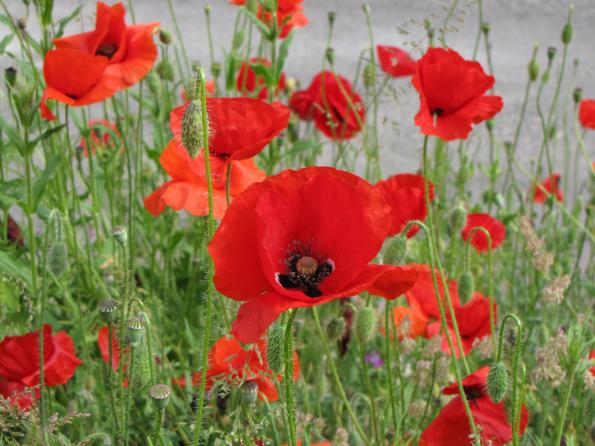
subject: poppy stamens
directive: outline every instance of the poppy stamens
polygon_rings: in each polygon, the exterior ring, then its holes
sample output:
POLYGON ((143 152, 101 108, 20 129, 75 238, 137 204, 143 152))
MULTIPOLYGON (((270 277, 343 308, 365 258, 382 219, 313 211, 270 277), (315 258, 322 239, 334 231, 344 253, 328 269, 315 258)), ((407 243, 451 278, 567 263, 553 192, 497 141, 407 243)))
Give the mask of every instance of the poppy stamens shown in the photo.
POLYGON ((118 49, 117 44, 105 43, 99 46, 95 54, 99 56, 104 56, 110 59, 114 56, 118 49))
POLYGON ((311 250, 311 246, 304 246, 300 243, 294 242, 286 257, 285 263, 287 270, 286 274, 277 273, 277 282, 283 287, 287 289, 298 289, 304 292, 305 295, 312 298, 319 297, 323 294, 318 287, 319 283, 331 274, 334 269, 334 264, 331 260, 315 254, 311 250))

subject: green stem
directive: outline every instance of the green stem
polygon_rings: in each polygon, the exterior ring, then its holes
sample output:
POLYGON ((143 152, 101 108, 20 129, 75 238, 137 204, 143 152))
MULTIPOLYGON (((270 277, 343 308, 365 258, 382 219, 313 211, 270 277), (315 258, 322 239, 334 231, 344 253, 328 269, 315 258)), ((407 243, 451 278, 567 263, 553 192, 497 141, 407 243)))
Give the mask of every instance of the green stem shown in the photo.
POLYGON ((284 354, 285 366, 284 382, 286 399, 285 398, 289 438, 289 446, 298 446, 295 409, 296 411, 293 392, 293 345, 292 341, 293 335, 292 329, 297 309, 293 309, 290 313, 287 323, 285 331, 284 354))
POLYGON ((126 398, 126 402, 123 427, 124 431, 123 436, 124 444, 127 446, 128 444, 128 433, 130 414, 132 395, 132 389, 134 386, 134 375, 135 369, 134 346, 131 342, 129 349, 130 349, 129 362, 128 385, 127 393, 126 398))
POLYGON ((577 367, 573 365, 573 369, 570 378, 565 396, 561 415, 559 419, 557 429, 556 440, 553 444, 557 445, 561 444, 562 437, 564 430, 565 421, 572 392, 577 367))
POLYGON ((155 440, 154 445, 157 446, 161 445, 161 430, 163 422, 164 414, 165 409, 159 409, 157 413, 156 420, 155 432, 154 436, 155 440))
POLYGON ((365 358, 365 352, 362 344, 360 344, 360 356, 362 363, 364 381, 368 394, 370 400, 370 404, 372 423, 373 435, 377 444, 380 445, 381 444, 380 435, 377 418, 376 402, 375 401, 373 387, 369 375, 369 368, 365 358))
POLYGON ((390 315, 391 301, 387 300, 385 310, 385 339, 386 375, 392 419, 396 438, 400 438, 400 423, 398 423, 396 408, 395 394, 393 382, 392 367, 390 329, 390 315))

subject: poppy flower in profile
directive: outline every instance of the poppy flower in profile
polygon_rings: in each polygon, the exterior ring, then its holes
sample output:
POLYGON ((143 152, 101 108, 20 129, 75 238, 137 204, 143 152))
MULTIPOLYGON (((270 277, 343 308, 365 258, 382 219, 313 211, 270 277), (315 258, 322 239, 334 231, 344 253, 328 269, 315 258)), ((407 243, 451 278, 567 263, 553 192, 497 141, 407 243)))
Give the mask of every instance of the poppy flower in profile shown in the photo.
POLYGON ((563 191, 559 188, 560 174, 554 173, 545 179, 539 186, 535 185, 534 188, 534 197, 533 199, 535 203, 544 203, 549 196, 553 196, 557 201, 562 202, 564 198, 563 191), (545 189, 546 193, 541 189, 545 189))
MULTIPOLYGON (((157 216, 163 212, 168 205, 176 211, 185 210, 193 215, 202 216, 208 215, 209 211, 208 196, 208 187, 205 171, 204 150, 195 159, 191 158, 182 145, 173 139, 161 155, 160 162, 162 166, 171 178, 151 194, 145 198, 144 205, 153 216, 157 216)), ((230 198, 234 199, 250 184, 261 181, 265 178, 264 172, 257 167, 252 158, 239 160, 225 159, 215 156, 210 156, 211 172, 213 191, 214 216, 218 219, 222 218, 227 208, 226 186, 228 167, 230 178, 230 198)))
POLYGON ((257 342, 268 327, 281 313, 291 308, 308 307, 355 295, 364 291, 390 299, 398 297, 415 283, 417 272, 411 269, 389 265, 374 265, 370 263, 378 253, 390 227, 390 207, 381 192, 364 180, 350 173, 331 168, 309 167, 297 171, 287 170, 249 187, 232 202, 208 248, 215 265, 214 283, 219 292, 233 300, 244 301, 232 326, 232 334, 243 343, 257 342))
MULTIPOLYGON (((98 337, 97 341, 103 361, 107 364, 109 363, 109 330, 108 326, 105 326, 100 329, 98 333, 98 337)), ((111 366, 114 371, 116 371, 119 369, 120 359, 120 349, 118 340, 117 336, 117 332, 116 328, 112 328, 112 337, 111 341, 112 347, 112 357, 111 366)))
POLYGON ((398 306, 393 309, 392 318, 393 316, 394 325, 399 333, 399 340, 403 337, 414 338, 425 336, 426 330, 428 323, 428 315, 425 314, 421 308, 420 304, 414 300, 409 301, 409 306, 398 306))
MULTIPOLYGON (((223 160, 240 160, 250 158, 256 155, 288 126, 291 111, 284 105, 279 102, 267 103, 259 99, 249 98, 215 98, 207 97, 207 104, 209 127, 209 153, 223 160)), ((170 125, 175 140, 181 144, 182 122, 188 103, 171 110, 170 125)))
MULTIPOLYGON (((467 240, 474 227, 482 227, 486 229, 490 235, 492 240, 492 249, 495 249, 503 243, 506 233, 506 229, 503 223, 488 214, 482 213, 474 213, 468 214, 466 224, 461 233, 463 240, 467 240)), ((487 236, 481 231, 477 230, 473 234, 470 244, 479 252, 484 252, 489 250, 489 242, 487 236)))
MULTIPOLYGON (((271 67, 271 62, 263 58, 253 58, 248 62, 243 62, 238 72, 236 80, 236 89, 245 96, 250 96, 251 93, 256 93, 256 97, 263 100, 267 100, 268 96, 268 89, 264 77, 255 72, 251 65, 253 64, 262 65, 266 67, 271 67)), ((285 76, 282 72, 277 87, 274 93, 275 95, 285 88, 285 76)))
POLYGON ((392 77, 399 77, 412 76, 416 71, 416 63, 406 51, 394 46, 377 45, 377 53, 381 69, 388 75, 392 77))
MULTIPOLYGON (((218 382, 225 382, 239 387, 248 382, 255 383, 258 390, 257 395, 260 400, 273 401, 279 399, 275 381, 282 381, 281 373, 275 377, 273 372, 269 369, 266 357, 267 344, 264 339, 257 342, 249 350, 244 349, 238 341, 231 337, 223 336, 210 348, 206 382, 207 390, 211 390, 218 382)), ((293 378, 296 382, 300 372, 298 355, 294 351, 293 358, 293 378)), ((192 384, 197 387, 201 380, 201 373, 197 372, 192 375, 192 384)), ((187 381, 183 378, 175 380, 175 383, 184 386, 187 381)))
POLYGON ((589 129, 595 129, 595 99, 584 99, 580 101, 579 108, 579 120, 582 126, 589 129))
POLYGON ((472 124, 477 124, 491 118, 502 109, 503 103, 501 97, 484 94, 493 86, 495 81, 494 77, 486 74, 478 62, 464 60, 455 50, 440 48, 429 48, 425 54, 417 63, 416 72, 412 80, 413 85, 420 95, 420 108, 415 118, 415 124, 421 128, 421 132, 425 135, 434 135, 446 141, 467 138, 472 128, 472 124))
MULTIPOLYGON (((512 429, 505 406, 504 401, 497 404, 491 401, 486 391, 489 367, 482 367, 472 374, 463 379, 463 387, 474 421, 479 428, 482 444, 488 444, 494 446, 502 446, 512 441, 512 429)), ((419 446, 431 446, 472 445, 471 430, 462 398, 459 393, 458 387, 456 383, 443 388, 443 395, 456 395, 440 412, 428 427, 423 432, 420 439, 419 446)), ((524 405, 521 408, 520 433, 522 435, 528 423, 528 413, 524 405)))
POLYGON ((95 29, 91 31, 55 39, 54 44, 58 50, 69 50, 84 53, 90 56, 103 56, 107 63, 106 74, 115 76, 119 81, 118 89, 124 89, 129 87, 145 77, 153 67, 158 53, 157 48, 153 40, 153 34, 160 24, 156 22, 134 25, 127 25, 124 18, 126 11, 122 3, 116 3, 112 7, 98 1, 97 6, 95 29))
MULTIPOLYGON (((97 150, 117 150, 122 148, 121 139, 120 141, 121 135, 116 125, 106 120, 100 119, 95 120, 90 120, 88 126, 91 130, 89 138, 88 137, 91 147, 91 151, 94 155, 97 150)), ((88 155, 87 138, 82 137, 79 145, 83 150, 85 155, 88 155)))
POLYGON ((48 121, 57 119, 47 104, 47 100, 51 99, 70 106, 81 106, 103 101, 115 94, 119 87, 119 81, 116 75, 105 72, 109 61, 106 57, 93 55, 70 49, 52 50, 47 52, 43 64, 43 74, 46 84, 40 104, 41 116, 48 121))
MULTIPOLYGON (((39 330, 20 336, 7 336, 0 343, 0 395, 8 399, 15 405, 23 410, 27 410, 33 405, 33 396, 39 399, 39 391, 30 392, 26 390, 40 384, 39 349, 39 330)), ((60 385, 68 382, 81 362, 76 356, 73 340, 62 330, 53 335, 51 326, 45 324, 43 328, 44 352, 44 384, 49 387, 60 385)))
MULTIPOLYGON (((384 194, 391 207, 392 224, 389 235, 393 235, 401 232, 409 221, 414 220, 418 220, 423 221, 427 215, 427 211, 425 199, 425 185, 423 176, 414 174, 398 174, 392 176, 385 180, 379 181, 376 185, 384 194)), ((419 230, 419 226, 414 226, 408 231, 407 236, 409 238, 416 234, 419 230)), ((429 196, 430 200, 434 199, 434 185, 429 181, 429 196)))
MULTIPOLYGON (((302 0, 278 0, 277 3, 278 7, 277 12, 277 23, 281 30, 279 38, 283 39, 295 28, 300 28, 305 26, 308 24, 308 20, 303 11, 302 0)), ((273 19, 273 14, 269 11, 268 11, 260 4, 256 15, 266 24, 270 27, 273 19)), ((237 5, 244 5, 247 0, 230 0, 230 3, 237 5)))
POLYGON ((345 140, 353 137, 362 130, 365 119, 365 108, 361 97, 354 91, 350 82, 345 78, 330 71, 323 71, 315 76, 308 89, 294 92, 290 100, 290 106, 302 119, 315 121, 316 127, 328 137, 337 140, 345 140))

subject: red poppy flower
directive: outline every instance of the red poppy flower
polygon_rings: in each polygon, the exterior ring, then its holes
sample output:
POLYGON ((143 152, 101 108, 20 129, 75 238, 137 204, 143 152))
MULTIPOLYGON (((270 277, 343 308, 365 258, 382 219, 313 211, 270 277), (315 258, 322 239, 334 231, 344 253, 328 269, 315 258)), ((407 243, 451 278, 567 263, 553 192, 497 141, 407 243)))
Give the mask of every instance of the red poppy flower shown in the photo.
POLYGON ((595 129, 595 99, 584 99, 580 101, 579 108, 579 120, 582 126, 589 129, 595 129))
POLYGON ((106 73, 117 77, 119 81, 118 89, 125 89, 142 79, 152 68, 157 57, 157 48, 153 40, 153 33, 159 25, 158 22, 136 25, 127 25, 124 18, 126 11, 122 3, 110 6, 98 1, 97 8, 95 30, 53 40, 56 48, 81 52, 91 56, 103 56, 107 61, 106 73))
POLYGON ((484 93, 493 86, 495 81, 493 76, 486 75, 480 64, 474 61, 466 61, 453 49, 429 48, 426 53, 417 63, 417 67, 412 83, 420 95, 420 109, 415 117, 415 124, 421 128, 421 132, 426 135, 435 135, 446 141, 466 138, 471 130, 471 124, 477 124, 491 118, 503 108, 502 98, 498 96, 488 96, 484 93))
POLYGON ((392 77, 401 77, 414 75, 416 71, 416 63, 407 52, 397 47, 391 46, 377 45, 377 53, 381 68, 385 73, 392 77))
MULTIPOLYGON (((26 388, 36 387, 40 382, 39 375, 39 330, 20 336, 7 336, 0 343, 0 394, 25 411, 29 409, 33 403, 31 394, 26 392, 26 388)), ((70 379, 81 362, 76 356, 72 338, 62 331, 52 335, 52 327, 46 324, 43 329, 44 351, 44 384, 49 387, 64 384, 70 379)), ((39 398, 38 391, 35 396, 39 398)))
MULTIPOLYGON (((418 272, 418 277, 415 285, 406 292, 405 296, 410 308, 414 308, 417 303, 421 308, 421 312, 429 319, 439 320, 440 313, 434 289, 431 269, 428 265, 413 264, 407 265, 418 272)), ((458 294, 456 281, 447 279, 446 282, 448 286, 449 294, 454 308, 459 307, 460 303, 458 294)), ((444 287, 438 270, 435 270, 436 277, 441 300, 446 306, 444 287)))
MULTIPOLYGON (((485 390, 487 383, 488 367, 484 367, 463 379, 463 386, 465 395, 469 401, 470 409, 474 420, 479 429, 483 444, 489 444, 493 446, 502 446, 512 440, 512 430, 505 407, 505 402, 496 404, 492 402, 485 390)), ((440 412, 430 425, 423 432, 420 439, 419 446, 431 446, 472 445, 471 430, 462 399, 459 394, 457 384, 453 384, 443 389, 443 395, 456 395, 440 412)), ((528 422, 528 412, 523 404, 521 411, 520 434, 524 432, 528 422)))
MULTIPOLYGON (((203 216, 209 213, 208 194, 208 188, 205 171, 204 151, 201 151, 196 159, 191 158, 181 144, 172 139, 161 155, 160 163, 172 179, 162 185, 144 200, 144 205, 153 216, 157 216, 163 212, 167 206, 179 211, 183 209, 194 215, 203 216)), ((210 159, 213 194, 214 216, 218 219, 222 218, 227 208, 226 186, 228 167, 230 178, 230 198, 234 199, 250 184, 261 181, 265 178, 265 174, 255 164, 252 158, 239 160, 223 159, 212 155, 210 159)))
MULTIPOLYGON (((308 19, 303 12, 303 8, 302 6, 303 0, 278 0, 277 19, 278 26, 282 28, 279 36, 282 40, 295 28, 305 27, 308 23, 308 19)), ((273 16, 270 12, 265 10, 261 4, 259 7, 257 14, 262 21, 269 26, 272 24, 273 16)), ((247 0, 230 0, 230 3, 237 5, 244 5, 247 0)))
POLYGON ((376 188, 355 175, 332 168, 312 167, 294 171, 288 170, 249 187, 230 206, 209 247, 215 266, 215 286, 223 294, 232 299, 245 302, 240 308, 231 332, 243 343, 256 342, 271 323, 283 312, 292 308, 307 307, 354 295, 364 291, 390 299, 399 296, 414 284, 417 274, 414 270, 390 265, 369 265, 380 249, 390 227, 390 206, 376 188))
MULTIPOLYGON (((209 127, 209 150, 211 155, 224 159, 237 160, 250 158, 260 152, 269 142, 283 131, 289 123, 290 111, 286 106, 278 102, 269 104, 258 99, 248 98, 213 98, 207 97, 207 104, 209 127)), ((181 143, 182 119, 188 104, 185 104, 172 110, 170 117, 170 126, 176 140, 181 143)))
POLYGON ((403 336, 411 338, 416 338, 425 335, 428 322, 428 315, 424 313, 419 303, 415 300, 411 300, 408 307, 404 306, 398 306, 393 309, 393 315, 394 326, 401 330, 407 319, 409 326, 408 331, 404 333, 400 330, 401 336, 403 336))
POLYGON ((55 120, 56 116, 52 112, 47 105, 47 100, 51 99, 72 106, 82 106, 102 101, 112 96, 119 89, 119 79, 112 73, 105 72, 109 61, 106 57, 93 55, 70 49, 48 51, 45 57, 43 67, 43 73, 46 85, 40 104, 41 114, 45 120, 55 120))
MULTIPOLYGON (((595 348, 593 351, 592 349, 589 355, 589 359, 591 360, 594 360, 595 358, 595 348)), ((590 373, 595 376, 595 366, 589 368, 590 372, 590 373)))
POLYGON ((563 192, 559 187, 560 174, 554 172, 551 176, 546 178, 540 185, 542 187, 535 186, 534 189, 534 199, 533 197, 535 203, 544 203, 549 196, 542 190, 542 188, 550 194, 548 195, 553 195, 557 201, 562 202, 564 197, 563 192))
POLYGON ((8 240, 14 244, 19 247, 24 247, 24 241, 21 229, 15 220, 7 213, 7 221, 5 227, 2 229, 6 231, 8 240))
POLYGON ((309 120, 314 118, 316 127, 328 137, 332 139, 341 140, 352 138, 361 130, 365 121, 365 111, 364 104, 360 96, 353 90, 350 82, 346 79, 329 71, 323 71, 315 76, 308 89, 295 92, 290 99, 290 107, 303 119, 309 120))
MULTIPOLYGON (((250 93, 257 93, 256 97, 263 100, 267 100, 268 96, 268 90, 263 76, 256 74, 250 64, 257 64, 269 67, 271 66, 271 62, 266 59, 260 58, 253 58, 248 62, 243 62, 238 73, 236 81, 236 89, 245 96, 249 96, 250 93)), ((275 91, 275 95, 285 88, 285 75, 282 73, 275 91)))
MULTIPOLYGON (((503 243, 506 233, 506 227, 498 220, 488 214, 478 213, 474 213, 469 215, 468 213, 466 225, 461 232, 461 235, 464 240, 468 239, 472 229, 476 227, 482 227, 486 229, 491 236, 492 240, 492 249, 495 249, 503 243)), ((479 252, 487 251, 489 248, 488 238, 483 232, 478 230, 472 235, 471 245, 479 252)))
MULTIPOLYGON (((392 176, 385 180, 379 181, 376 185, 384 194, 386 199, 391 205, 392 224, 389 235, 393 235, 401 232, 409 221, 414 220, 424 220, 427 213, 424 189, 424 180, 423 176, 414 174, 398 174, 392 176)), ((420 229, 417 225, 408 230, 407 236, 409 238, 416 234, 420 229)), ((434 185, 429 181, 429 192, 430 200, 434 199, 434 185)))
MULTIPOLYGON (((267 344, 264 339, 259 341, 248 350, 244 349, 236 339, 224 335, 210 348, 206 382, 208 391, 218 382, 225 382, 240 385, 246 382, 255 382, 258 388, 258 398, 269 402, 278 400, 278 395, 273 372, 269 369, 266 357, 267 344)), ((298 354, 294 352, 294 369, 293 380, 297 380, 300 372, 298 354)), ((192 381, 194 386, 199 385, 202 375, 198 372, 193 374, 192 381)), ((174 380, 179 385, 185 385, 185 378, 174 380)), ((275 380, 282 381, 282 375, 278 374, 275 380)))
MULTIPOLYGON (((122 145, 120 140, 118 140, 121 136, 119 131, 116 125, 106 120, 100 119, 90 120, 88 125, 91 130, 89 138, 91 145, 91 150, 93 154, 98 150, 113 149, 120 149, 122 145), (118 137, 118 139, 113 138, 112 139, 112 134, 118 137)), ((86 155, 88 155, 87 142, 86 138, 83 137, 79 143, 86 155)))
MULTIPOLYGON (((106 325, 100 329, 98 333, 98 337, 97 341, 103 361, 107 364, 109 361, 109 329, 106 325)), ((112 337, 111 341, 112 347, 112 361, 111 366, 114 371, 116 371, 119 369, 120 359, 120 350, 117 336, 117 332, 116 328, 112 328, 112 337)))

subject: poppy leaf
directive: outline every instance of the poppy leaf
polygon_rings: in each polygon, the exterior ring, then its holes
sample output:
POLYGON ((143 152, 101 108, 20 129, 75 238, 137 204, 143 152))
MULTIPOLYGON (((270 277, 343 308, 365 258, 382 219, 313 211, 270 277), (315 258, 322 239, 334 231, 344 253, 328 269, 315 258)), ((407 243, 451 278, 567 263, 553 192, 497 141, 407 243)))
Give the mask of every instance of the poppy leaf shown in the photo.
POLYGON ((39 136, 30 142, 30 150, 33 150, 38 143, 47 139, 52 135, 55 133, 59 132, 61 129, 65 127, 65 123, 61 125, 57 126, 47 130, 44 132, 39 136))
POLYGON ((272 69, 271 68, 259 63, 254 64, 250 64, 251 69, 254 71, 257 76, 261 76, 264 80, 266 85, 270 87, 274 86, 275 84, 273 77, 272 69))
POLYGON ((61 154, 56 154, 49 159, 46 163, 45 169, 43 172, 34 183, 33 188, 33 209, 28 210, 31 212, 35 212, 37 208, 39 202, 43 195, 46 190, 46 186, 54 174, 63 162, 63 158, 61 154))
POLYGON ((64 30, 67 24, 73 20, 74 18, 78 17, 81 10, 81 6, 80 6, 76 8, 75 8, 71 14, 63 18, 58 21, 58 26, 57 31, 55 37, 60 37, 64 34, 64 30))
POLYGON ((280 46, 279 50, 279 54, 276 69, 275 78, 277 81, 280 77, 291 45, 295 33, 293 30, 283 41, 280 46))
POLYGON ((269 28, 252 12, 245 8, 242 8, 242 11, 254 25, 256 25, 267 39, 270 39, 271 35, 271 32, 269 28))
POLYGON ((4 251, 0 251, 0 272, 8 273, 18 277, 19 278, 24 281, 27 285, 31 285, 31 275, 30 270, 28 266, 26 266, 10 253, 4 251))
POLYGON ((12 34, 5 36, 0 43, 0 54, 3 54, 5 51, 8 45, 10 44, 14 37, 14 34, 12 34))

